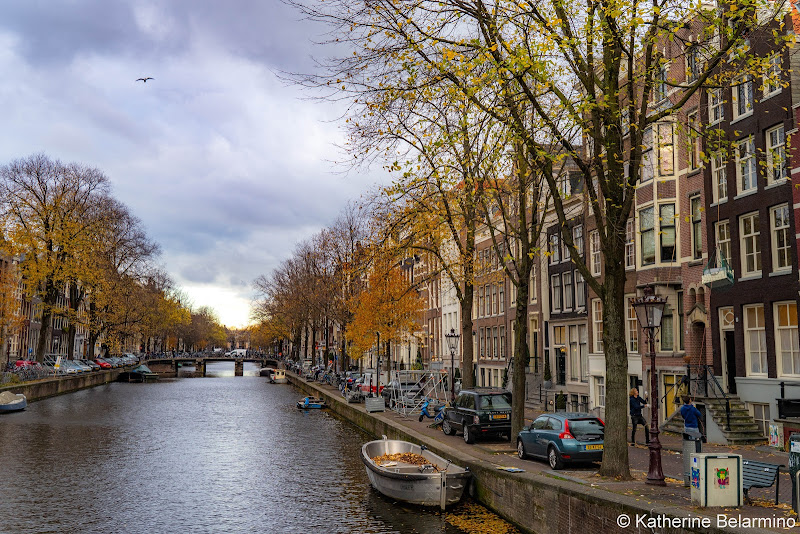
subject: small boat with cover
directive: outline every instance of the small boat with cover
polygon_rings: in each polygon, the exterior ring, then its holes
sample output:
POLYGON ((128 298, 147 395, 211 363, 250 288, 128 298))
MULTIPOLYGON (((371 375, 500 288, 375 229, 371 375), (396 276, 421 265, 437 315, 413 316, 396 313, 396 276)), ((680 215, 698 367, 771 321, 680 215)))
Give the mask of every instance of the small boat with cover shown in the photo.
POLYGON ((460 467, 420 446, 409 442, 398 440, 388 440, 384 435, 384 439, 368 442, 362 446, 361 455, 370 482, 375 489, 387 497, 400 501, 423 506, 439 506, 444 510, 446 506, 457 503, 461 498, 471 476, 469 469, 460 467))
POLYGON ((0 413, 6 413, 24 410, 27 406, 27 400, 24 394, 15 394, 8 391, 3 391, 0 395, 0 413))
POLYGON ((297 407, 300 409, 318 409, 327 408, 326 402, 323 399, 309 396, 299 400, 297 403, 297 407))

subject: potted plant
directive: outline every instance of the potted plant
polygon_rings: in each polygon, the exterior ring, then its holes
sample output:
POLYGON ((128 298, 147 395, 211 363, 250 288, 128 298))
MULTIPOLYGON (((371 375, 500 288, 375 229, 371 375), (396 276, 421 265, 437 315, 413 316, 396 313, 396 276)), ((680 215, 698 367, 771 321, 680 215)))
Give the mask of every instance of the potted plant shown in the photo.
POLYGON ((553 383, 552 382, 552 377, 550 367, 549 357, 545 357, 544 368, 543 380, 544 380, 543 386, 546 390, 552 388, 553 383))

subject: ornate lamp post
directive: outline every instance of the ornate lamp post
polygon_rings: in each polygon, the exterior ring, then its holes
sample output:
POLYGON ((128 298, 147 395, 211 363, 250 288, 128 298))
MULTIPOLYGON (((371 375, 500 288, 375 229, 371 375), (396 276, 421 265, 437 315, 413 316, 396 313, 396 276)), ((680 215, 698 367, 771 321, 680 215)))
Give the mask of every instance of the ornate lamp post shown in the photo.
POLYGON ((658 420, 658 385, 656 373, 656 357, 654 340, 656 331, 660 326, 664 308, 668 299, 655 295, 652 286, 646 286, 643 291, 643 296, 630 301, 635 309, 640 327, 647 332, 648 340, 648 349, 650 354, 651 390, 650 402, 651 406, 650 439, 648 446, 650 454, 649 461, 649 469, 646 482, 648 484, 662 486, 666 486, 662 469, 661 454, 661 447, 659 439, 658 420))
POLYGON ((452 328, 451 328, 450 332, 445 335, 450 352, 451 358, 451 366, 450 370, 451 380, 450 379, 451 385, 450 391, 451 395, 451 401, 455 402, 455 378, 454 357, 460 335, 452 328))

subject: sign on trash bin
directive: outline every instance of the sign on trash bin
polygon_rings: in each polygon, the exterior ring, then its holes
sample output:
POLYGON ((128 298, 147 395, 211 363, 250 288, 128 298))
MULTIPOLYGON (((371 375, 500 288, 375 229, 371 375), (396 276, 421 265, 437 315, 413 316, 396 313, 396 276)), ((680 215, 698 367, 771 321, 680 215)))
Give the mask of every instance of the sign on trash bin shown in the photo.
POLYGON ((712 453, 692 453, 691 458, 691 498, 693 503, 703 507, 741 506, 743 502, 742 455, 724 455, 712 453))

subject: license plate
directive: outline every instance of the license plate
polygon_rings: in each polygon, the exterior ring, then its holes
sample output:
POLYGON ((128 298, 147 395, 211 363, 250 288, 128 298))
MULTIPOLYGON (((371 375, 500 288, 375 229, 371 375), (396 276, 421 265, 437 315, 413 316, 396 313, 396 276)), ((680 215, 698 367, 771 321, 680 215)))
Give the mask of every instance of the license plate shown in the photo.
POLYGON ((493 420, 504 420, 509 418, 509 415, 507 414, 497 414, 493 415, 490 415, 490 419, 493 420))
POLYGON ((594 445, 586 445, 586 450, 603 450, 603 444, 596 444, 594 445))

